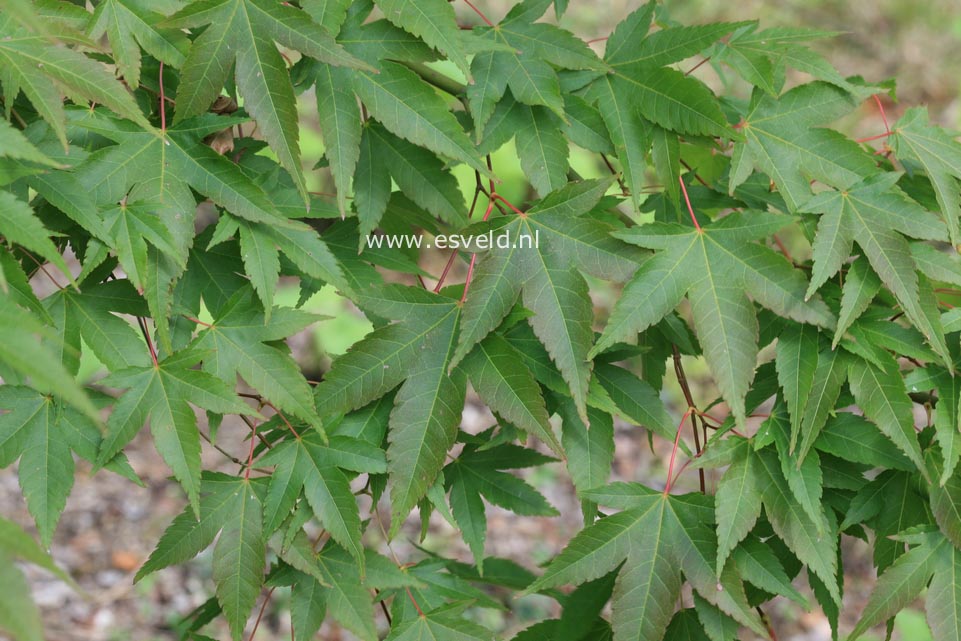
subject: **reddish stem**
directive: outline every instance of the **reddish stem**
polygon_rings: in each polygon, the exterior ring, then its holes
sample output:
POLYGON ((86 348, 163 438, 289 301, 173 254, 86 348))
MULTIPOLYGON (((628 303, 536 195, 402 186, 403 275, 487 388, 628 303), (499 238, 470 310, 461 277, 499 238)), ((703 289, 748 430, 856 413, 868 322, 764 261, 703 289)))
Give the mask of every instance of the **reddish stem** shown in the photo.
POLYGON ((893 132, 889 131, 885 133, 858 139, 855 141, 859 143, 864 143, 872 141, 889 137, 893 132))
POLYGON ((215 326, 205 322, 193 317, 186 315, 181 315, 186 319, 199 325, 204 326, 210 328, 215 326))
POLYGON ((272 587, 268 592, 261 607, 250 635, 247 641, 252 641, 254 638, 265 613, 265 610, 273 594, 276 587, 272 587))
MULTIPOLYGON (((477 257, 476 253, 472 254, 472 255, 465 281, 464 290, 460 302, 463 304, 466 300, 467 295, 472 279, 477 257)), ((487 221, 492 213, 494 201, 496 200, 492 197, 484 214, 483 221, 487 221)))
POLYGON ((52 283, 61 291, 65 289, 53 276, 46 268, 44 264, 41 262, 28 251, 19 248, 23 254, 29 258, 33 263, 37 265, 38 269, 43 272, 52 283))
POLYGON ((878 94, 875 94, 872 96, 877 106, 879 111, 887 133, 891 132, 890 128, 885 112, 883 105, 878 94))
MULTIPOLYGON (((237 392, 237 395, 246 398, 257 400, 260 406, 258 410, 265 406, 271 408, 281 419, 292 433, 298 438, 300 438, 299 434, 295 429, 280 409, 278 408, 271 402, 263 397, 259 394, 254 394, 243 392, 237 392)), ((256 435, 255 427, 251 424, 249 425, 256 435)))
POLYGON ((689 75, 695 71, 703 65, 711 60, 710 55, 699 62, 690 69, 684 74, 685 76, 689 75))
POLYGON ((610 36, 603 36, 605 37, 600 37, 596 38, 586 41, 586 44, 591 44, 608 40, 610 36))
POLYGON ((157 354, 145 321, 142 317, 137 317, 138 324, 145 339, 154 367, 158 367, 158 361, 157 354))
POLYGON ((784 244, 776 234, 772 237, 775 243, 781 252, 787 259, 789 262, 793 263, 793 259, 788 250, 784 244))
POLYGON ((450 271, 458 253, 455 249, 451 254, 439 279, 433 290, 435 293, 439 293, 450 271))
POLYGON ((465 3, 485 22, 488 26, 493 27, 494 23, 486 17, 487 16, 470 1, 472 0, 465 0, 465 3))
POLYGON ((673 472, 680 439, 684 423, 691 414, 694 408, 689 407, 682 417, 678 426, 670 460, 666 485, 663 494, 665 497, 669 495, 672 485, 673 479, 673 472))
POLYGON ((682 177, 679 177, 679 181, 688 210, 692 221, 694 225, 698 232, 703 232, 703 231, 696 218, 692 207, 686 187, 682 177))
POLYGON ((492 192, 491 196, 495 200, 499 200, 505 204, 515 213, 522 216, 525 214, 504 197, 498 193, 492 192))
POLYGON ((414 597, 409 587, 405 586, 405 590, 415 609, 420 617, 422 618, 425 616, 414 597))
POLYGON ((257 432, 257 424, 255 423, 251 425, 252 432, 250 440, 251 441, 248 456, 247 463, 244 476, 245 480, 249 480, 250 472, 254 456, 255 447, 257 432))

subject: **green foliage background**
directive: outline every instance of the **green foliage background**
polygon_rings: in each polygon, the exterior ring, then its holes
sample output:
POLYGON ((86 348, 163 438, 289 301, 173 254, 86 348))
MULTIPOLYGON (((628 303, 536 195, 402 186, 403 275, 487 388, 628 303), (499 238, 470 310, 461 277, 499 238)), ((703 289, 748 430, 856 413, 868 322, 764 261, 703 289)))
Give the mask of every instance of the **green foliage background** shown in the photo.
MULTIPOLYGON (((961 144, 917 106, 857 141, 829 128, 867 105, 891 104, 895 84, 842 74, 807 44, 836 35, 830 31, 726 21, 686 26, 683 11, 651 4, 626 12, 598 51, 556 23, 569 3, 525 0, 495 23, 484 12, 462 13, 443 0, 209 0, 150 3, 5 0, 0 18, 0 75, 6 119, 0 120, 0 466, 17 465, 19 481, 42 545, 49 546, 74 481, 75 457, 138 483, 123 450, 145 427, 187 500, 135 578, 187 561, 212 545, 212 598, 177 624, 181 638, 204 639, 224 620, 234 640, 253 636, 274 593, 285 594, 293 638, 311 639, 329 618, 362 639, 490 639, 482 611, 514 608, 530 597, 554 600, 559 617, 534 623, 514 639, 731 639, 774 634, 765 607, 773 598, 823 610, 837 638, 845 587, 844 536, 868 542, 880 579, 849 639, 891 620, 923 593, 934 639, 961 639, 959 420, 959 199, 961 144), (529 518, 557 516, 554 505, 516 472, 562 461, 582 503, 583 530, 543 569, 487 555, 489 505, 529 518), (366 248, 367 233, 540 233, 540 248, 452 253, 366 248), (626 421, 672 451, 665 481, 610 484, 615 421, 626 421), (284 341, 349 304, 362 310, 370 325, 343 322, 322 345, 334 358, 325 371, 305 376, 284 341), (425 547, 400 560, 389 541, 418 536, 408 517, 416 507, 424 538, 433 511, 461 532, 471 564, 425 547), (480 433, 458 430, 468 384, 498 420, 480 433), (218 445, 224 418, 246 427, 247 455, 236 458, 218 445), (203 468, 203 440, 241 466, 235 475, 203 468), (673 483, 682 472, 700 479, 699 490, 681 493, 673 483), (684 363, 713 386, 691 389, 684 363), (591 294, 614 301, 608 316, 597 313, 591 294), (663 402, 681 392, 680 423, 663 402), (301 123, 317 119, 320 141, 301 123)), ((2 520, 0 557, 8 585, 24 584, 13 557, 57 569, 32 539, 2 520)), ((0 626, 19 639, 41 638, 39 616, 23 589, 0 610, 0 626)))

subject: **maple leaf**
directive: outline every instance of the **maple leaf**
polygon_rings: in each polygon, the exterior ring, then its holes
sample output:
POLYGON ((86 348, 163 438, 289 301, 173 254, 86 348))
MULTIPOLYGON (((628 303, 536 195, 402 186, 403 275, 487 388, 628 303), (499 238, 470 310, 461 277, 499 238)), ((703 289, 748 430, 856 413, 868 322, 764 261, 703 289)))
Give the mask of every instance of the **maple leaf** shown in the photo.
POLYGON ((803 211, 821 214, 817 236, 813 245, 814 267, 808 293, 814 292, 819 286, 836 273, 856 242, 880 280, 895 296, 909 319, 923 334, 946 363, 951 363, 939 321, 928 310, 918 281, 917 268, 903 234, 930 240, 947 239, 942 222, 905 196, 895 185, 900 175, 892 173, 878 175, 855 184, 842 191, 823 192, 804 203, 803 211))
POLYGON ((510 445, 502 445, 479 451, 476 446, 468 442, 458 459, 444 468, 445 487, 449 492, 449 498, 454 519, 462 531, 475 559, 479 572, 483 574, 484 550, 487 522, 483 500, 520 515, 539 516, 554 516, 558 513, 539 492, 522 480, 503 470, 540 465, 555 460, 532 451, 510 445))
POLYGON ((200 332, 190 346, 204 353, 203 369, 229 385, 235 384, 237 374, 280 410, 289 412, 319 430, 324 428, 314 408, 309 385, 289 353, 271 344, 305 328, 317 320, 317 316, 292 308, 274 308, 268 323, 263 311, 253 303, 250 289, 236 293, 219 312, 217 318, 200 332))
POLYGON ((629 341, 673 310, 687 293, 705 358, 738 422, 744 421, 744 398, 753 377, 757 352, 757 319, 753 304, 747 297, 748 292, 759 303, 778 314, 799 322, 830 328, 835 324, 831 313, 821 301, 805 299, 805 278, 772 250, 751 241, 766 236, 786 224, 788 219, 778 214, 757 212, 734 213, 701 229, 666 223, 653 223, 616 233, 618 237, 641 246, 662 250, 645 262, 627 285, 591 355, 598 353, 619 341, 629 341))
POLYGON ((108 0, 97 6, 91 19, 88 32, 91 38, 98 39, 106 33, 117 65, 129 86, 136 87, 140 84, 141 64, 141 49, 166 64, 179 69, 184 63, 190 44, 188 39, 180 30, 158 27, 164 20, 164 16, 148 9, 131 0, 108 0))
POLYGON ((382 473, 387 470, 382 450, 355 439, 333 436, 326 445, 316 432, 311 433, 285 441, 259 459, 260 464, 277 466, 264 501, 265 532, 269 534, 276 530, 293 507, 302 489, 309 505, 334 540, 351 553, 363 567, 363 548, 360 543, 361 523, 358 508, 350 487, 349 478, 342 469, 355 472, 382 473))
POLYGON ((660 638, 668 627, 676 598, 681 594, 681 571, 701 596, 758 633, 763 635, 763 627, 747 603, 740 580, 729 573, 719 576, 715 573, 716 539, 706 523, 711 521, 711 504, 692 495, 677 497, 667 496, 636 484, 615 484, 585 493, 598 503, 623 508, 623 512, 601 519, 578 534, 547 568, 544 574, 525 590, 529 593, 568 583, 581 583, 595 579, 621 566, 612 598, 614 639, 660 638))
POLYGON ((889 143, 897 158, 911 168, 917 167, 924 170, 925 174, 933 187, 953 244, 959 244, 959 228, 958 217, 961 210, 961 204, 957 192, 958 181, 961 176, 961 146, 956 139, 945 131, 930 125, 926 109, 918 107, 907 110, 900 120, 895 123, 889 143))
POLYGON ((855 97, 834 85, 823 82, 812 82, 795 88, 776 98, 756 90, 751 105, 740 126, 745 141, 735 144, 729 183, 730 193, 749 176, 753 168, 761 170, 773 180, 791 212, 795 211, 811 197, 810 180, 816 180, 839 189, 845 189, 878 172, 873 160, 859 145, 837 132, 819 126, 837 119, 856 107, 855 97))
POLYGON ((138 126, 153 131, 131 95, 102 64, 71 48, 58 46, 51 42, 45 34, 35 33, 20 25, 12 15, 6 14, 0 19, 0 58, 4 63, 3 85, 9 111, 15 98, 22 91, 41 115, 55 131, 64 149, 68 148, 66 133, 66 117, 61 95, 66 91, 71 96, 105 105, 119 115, 127 118, 138 126))
POLYGON ((836 32, 803 28, 780 27, 758 30, 758 24, 754 23, 737 29, 730 37, 716 44, 711 54, 712 60, 726 64, 736 71, 742 78, 775 98, 780 93, 785 81, 786 70, 790 67, 849 91, 853 88, 822 56, 799 43, 811 40, 836 36, 836 32))
POLYGON ((586 289, 586 282, 573 266, 603 277, 625 277, 636 269, 636 262, 619 250, 625 246, 603 233, 609 231, 603 223, 576 216, 593 208, 609 185, 609 181, 585 181, 564 187, 534 204, 525 215, 495 219, 492 229, 511 238, 511 247, 490 249, 478 263, 474 279, 464 307, 461 331, 453 361, 457 362, 502 321, 520 295, 524 305, 534 313, 528 320, 538 337, 547 349, 568 385, 582 418, 586 415, 586 402, 590 372, 587 356, 593 337, 590 329, 591 311, 578 294, 586 289), (518 248, 524 238, 533 240, 537 236, 540 245, 533 249, 518 248))
POLYGON ((547 2, 528 6, 520 5, 511 12, 496 26, 477 30, 483 38, 506 45, 507 51, 493 51, 478 54, 470 64, 475 82, 468 86, 467 94, 476 131, 482 132, 493 113, 494 107, 503 97, 508 87, 515 100, 526 105, 546 107, 561 119, 566 120, 564 102, 556 69, 605 71, 608 67, 599 60, 586 44, 568 32, 553 25, 535 22, 547 8, 547 2))
POLYGON ((199 486, 198 509, 188 508, 173 520, 161 537, 156 548, 135 576, 136 582, 149 574, 174 564, 189 560, 211 545, 220 533, 214 549, 214 576, 218 601, 226 613, 233 638, 240 639, 247 619, 264 582, 266 543, 262 522, 262 498, 265 487, 262 481, 240 478, 218 473, 205 472, 199 486))
MULTIPOLYGON (((7 385, 0 387, 0 409, 6 410, 0 417, 0 468, 7 467, 19 458, 19 479, 30 513, 34 518, 42 541, 48 548, 74 482, 74 451, 90 461, 95 461, 101 437, 98 425, 88 416, 28 387, 7 385)), ((136 479, 123 456, 119 455, 107 465, 115 471, 136 479)))
MULTIPOLYGON (((632 13, 617 26, 607 41, 604 61, 613 71, 594 80, 584 92, 586 99, 596 107, 607 128, 635 206, 639 207, 647 164, 646 157, 652 143, 651 123, 681 134, 736 136, 723 114, 714 96, 702 82, 667 66, 696 54, 745 23, 722 23, 691 27, 668 28, 648 34, 656 5, 648 3, 632 13)), ((673 186, 673 181, 664 182, 673 186)))
POLYGON ((425 494, 443 465, 445 453, 455 441, 465 392, 465 378, 458 370, 448 374, 461 310, 454 300, 428 292, 396 287, 385 287, 374 296, 362 298, 362 305, 383 317, 399 318, 401 322, 388 325, 371 333, 336 361, 322 383, 314 389, 318 411, 323 416, 329 416, 362 407, 400 385, 390 417, 387 454, 389 482, 393 502, 391 532, 396 533, 409 511, 425 494))
POLYGON ((97 461, 102 465, 114 457, 140 430, 149 420, 152 434, 158 451, 184 487, 195 513, 199 515, 199 500, 201 471, 200 450, 200 438, 194 413, 187 403, 212 411, 223 413, 255 414, 232 390, 219 380, 208 374, 189 368, 206 356, 203 352, 191 349, 178 352, 155 364, 139 367, 130 367, 113 371, 102 383, 107 386, 127 389, 115 405, 107 424, 107 431, 97 461))
POLYGON ((346 52, 325 29, 302 17, 301 11, 291 6, 262 0, 223 0, 191 4, 167 19, 163 25, 178 28, 193 28, 210 25, 192 44, 183 64, 181 90, 177 98, 176 122, 204 113, 217 97, 230 72, 234 67, 236 87, 245 99, 245 108, 257 121, 260 129, 306 201, 308 196, 301 165, 298 138, 298 123, 294 93, 283 59, 274 42, 326 63, 368 69, 367 64, 346 52))

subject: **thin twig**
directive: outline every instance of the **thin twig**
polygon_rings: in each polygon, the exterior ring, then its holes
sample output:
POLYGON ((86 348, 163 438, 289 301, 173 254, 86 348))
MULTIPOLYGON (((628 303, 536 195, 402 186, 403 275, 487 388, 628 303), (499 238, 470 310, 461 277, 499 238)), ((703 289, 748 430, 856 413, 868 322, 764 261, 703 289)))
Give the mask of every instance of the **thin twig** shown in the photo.
POLYGON ((263 602, 248 640, 249 641, 253 640, 261 622, 265 612, 265 610, 276 588, 276 586, 269 590, 263 602))
POLYGON ((475 6, 471 0, 464 0, 467 5, 487 24, 487 26, 493 27, 494 23, 489 19, 486 16, 482 11, 475 6))
MULTIPOLYGON (((676 345, 672 345, 672 349, 673 363, 677 380, 681 388, 689 409, 688 411, 692 414, 691 419, 695 443, 696 452, 699 457, 701 451, 701 446, 697 428, 697 423, 698 411, 694 402, 692 393, 682 364, 680 352, 676 345)), ((703 469, 699 469, 699 479, 700 489, 702 493, 706 492, 705 476, 703 469)), ((707 438, 705 430, 704 435, 706 444, 707 438)), ((702 430, 706 429, 702 425, 702 430)))
POLYGON ((146 342, 154 367, 158 367, 158 362, 157 353, 154 346, 144 318, 138 316, 137 319, 141 332, 146 342))
POLYGON ((698 232, 702 232, 703 231, 695 216, 684 181, 683 182, 683 177, 679 177, 680 184, 687 206, 691 219, 694 225, 698 232))
POLYGON ((686 72, 684 75, 687 76, 695 71, 703 65, 711 60, 710 55, 699 62, 686 72))
POLYGON ((677 451, 679 446, 680 438, 684 423, 691 414, 693 408, 689 408, 682 417, 679 423, 676 434, 670 460, 664 492, 663 491, 664 496, 668 496, 672 487, 673 479, 673 472, 677 451))

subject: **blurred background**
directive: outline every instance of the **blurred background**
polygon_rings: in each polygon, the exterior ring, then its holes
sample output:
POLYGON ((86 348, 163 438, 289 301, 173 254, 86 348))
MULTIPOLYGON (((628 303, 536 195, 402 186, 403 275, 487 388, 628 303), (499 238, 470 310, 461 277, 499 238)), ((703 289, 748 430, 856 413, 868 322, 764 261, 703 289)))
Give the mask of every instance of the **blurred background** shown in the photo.
MULTIPOLYGON (((185 500, 144 432, 127 450, 132 464, 145 483, 140 488, 105 471, 92 477, 88 466, 79 463, 77 481, 54 540, 52 554, 86 591, 82 595, 37 569, 28 569, 36 599, 44 611, 50 641, 175 640, 174 621, 213 595, 209 552, 188 564, 156 573, 134 586, 132 577, 172 518, 184 508, 185 500)), ((961 128, 961 3, 957 0, 791 0, 769 1, 673 0, 669 5, 671 16, 682 23, 760 19, 762 27, 791 26, 841 32, 834 38, 815 41, 812 45, 845 75, 860 75, 873 82, 896 78, 898 100, 883 99, 891 122, 908 106, 927 104, 933 121, 950 128, 961 128)), ((582 526, 579 505, 563 467, 556 464, 537 469, 529 478, 562 514, 554 518, 520 518, 491 506, 489 513, 488 555, 507 557, 531 568, 551 558, 582 526)), ((371 329, 364 316, 327 288, 308 300, 307 308, 332 317, 289 341, 296 357, 307 372, 325 371, 331 360, 371 329)), ((657 486, 663 483, 671 444, 655 442, 652 452, 645 432, 629 424, 617 424, 614 480, 642 481, 657 486)), ((561 24, 587 40, 607 36, 615 24, 641 4, 630 0, 572 0, 561 24)), ((846 580, 841 636, 856 622, 875 579, 866 546, 855 539, 844 538, 846 580)), ((470 614, 505 638, 536 621, 557 614, 550 600, 535 595, 507 603, 503 611, 484 610, 470 614)), ((805 613, 778 599, 766 608, 781 641, 824 641, 831 638, 828 623, 819 611, 805 613)), ((15 467, 0 471, 0 510, 32 531, 33 526, 18 488, 15 467)), ((311 94, 301 96, 302 142, 306 168, 311 166, 324 154, 311 94)), ((436 518, 424 543, 426 548, 467 561, 471 558, 458 533, 436 518)), ((526 186, 511 147, 505 147, 493 158, 508 197, 522 197, 526 186)), ((282 607, 285 598, 278 592, 255 637, 263 641, 289 638, 289 619, 282 607)), ((877 109, 871 100, 839 127, 858 137, 884 131, 877 109)), ((930 637, 921 610, 911 609, 899 615, 893 637, 902 641, 928 641, 930 637)), ((684 359, 697 404, 704 405, 718 394, 705 368, 696 359, 684 359)), ((244 455, 246 426, 227 420, 219 430, 218 445, 235 455, 244 455)), ((463 429, 476 432, 495 423, 489 412, 471 394, 464 414, 463 429)), ((416 561, 424 555, 415 549, 417 528, 412 518, 408 529, 391 545, 402 561, 416 561)), ((591 154, 573 151, 571 164, 584 176, 602 175, 606 171, 591 154)), ((593 289, 598 318, 605 318, 618 292, 602 285, 593 289)), ((508 0, 474 0, 495 23, 514 4, 508 0)), ((205 467, 236 473, 236 466, 210 447, 204 453, 205 467)), ((663 399, 678 419, 685 406, 679 390, 668 386, 663 399)), ((327 623, 318 637, 328 641, 354 639, 349 633, 327 623)), ((479 18, 460 0, 453 3, 463 24, 479 24, 479 18)), ((425 256, 422 265, 429 273, 439 273, 446 255, 425 256)), ((295 283, 285 285, 277 304, 296 304, 298 292, 295 283)), ((721 79, 708 64, 698 69, 698 77, 717 88, 721 79)), ((99 377, 100 364, 87 358, 82 369, 89 378, 99 377)), ((696 490, 696 474, 680 479, 678 491, 696 490)), ((330 188, 325 179, 313 172, 311 189, 330 188)), ((472 173, 462 175, 465 191, 473 185, 472 173)), ((211 636, 228 639, 226 630, 214 631, 211 636)), ((877 630, 872 641, 884 639, 884 630, 877 630)), ((452 274, 451 283, 463 278, 463 271, 452 274)))

